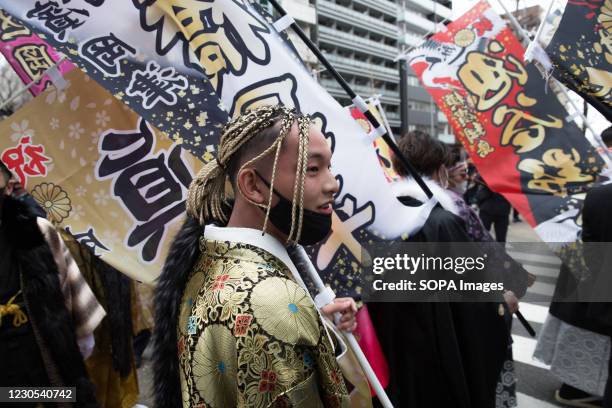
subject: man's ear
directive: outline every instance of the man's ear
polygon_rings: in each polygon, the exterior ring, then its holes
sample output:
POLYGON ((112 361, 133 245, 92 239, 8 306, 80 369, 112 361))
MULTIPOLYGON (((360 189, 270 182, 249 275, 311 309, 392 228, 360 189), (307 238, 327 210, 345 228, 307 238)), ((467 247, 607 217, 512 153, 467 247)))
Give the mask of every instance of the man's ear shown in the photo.
POLYGON ((263 204, 267 203, 269 193, 260 179, 252 168, 245 168, 240 170, 236 178, 236 184, 240 194, 241 194, 248 200, 256 203, 263 204))

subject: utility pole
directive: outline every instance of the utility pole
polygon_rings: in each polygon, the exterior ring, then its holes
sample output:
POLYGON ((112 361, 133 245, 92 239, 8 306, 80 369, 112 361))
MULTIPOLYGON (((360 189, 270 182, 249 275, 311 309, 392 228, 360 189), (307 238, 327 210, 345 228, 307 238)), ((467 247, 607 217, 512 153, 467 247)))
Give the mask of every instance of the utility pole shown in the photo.
MULTIPOLYGON (((399 63, 400 89, 400 118, 401 122, 400 127, 400 135, 405 135, 408 131, 409 127, 408 88, 408 64, 405 58, 400 58, 399 63)), ((400 24, 400 33, 401 53, 403 54, 406 48, 404 43, 403 43, 406 32, 403 20, 400 24)), ((406 0, 402 0, 401 5, 402 8, 401 13, 405 13, 406 0)))
POLYGON ((408 62, 402 57, 399 61, 400 87, 400 112, 401 128, 400 135, 403 135, 408 132, 409 128, 408 121, 408 62))

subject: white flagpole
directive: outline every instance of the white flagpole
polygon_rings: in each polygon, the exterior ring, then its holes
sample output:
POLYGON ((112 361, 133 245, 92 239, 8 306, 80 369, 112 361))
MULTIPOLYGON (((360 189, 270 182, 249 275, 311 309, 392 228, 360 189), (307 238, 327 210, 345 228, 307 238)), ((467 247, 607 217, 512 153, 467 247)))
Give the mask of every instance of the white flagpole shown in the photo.
MULTIPOLYGON (((369 381, 383 407, 388 408, 393 408, 393 406, 371 366, 353 334, 349 332, 343 332, 349 344, 349 346, 357 358, 369 381)), ((330 292, 332 289, 327 288, 318 273, 304 249, 301 245, 296 245, 296 248, 300 257, 305 263, 306 268, 310 277, 315 284, 319 293, 330 292)), ((341 317, 337 313, 336 318, 341 317)))
MULTIPOLYGON (((572 107, 575 111, 574 115, 580 116, 586 126, 590 130, 590 135, 586 135, 586 138, 593 147, 598 147, 603 150, 601 155, 605 163, 610 167, 612 163, 611 157, 606 145, 603 142, 599 134, 596 133, 584 114, 575 104, 575 103, 570 96, 566 88, 556 78, 552 77, 553 80, 559 89, 567 99, 572 107)), ((508 17, 517 34, 522 38, 524 44, 529 43, 529 37, 525 30, 520 25, 514 16, 510 13, 501 0, 496 0, 499 5, 501 6, 508 17)), ((543 27, 544 21, 543 20, 538 31, 543 27)), ((553 0, 549 6, 549 13, 552 6, 553 0)))
POLYGON ((372 97, 374 106, 376 107, 381 115, 384 125, 388 130, 391 138, 396 142, 395 137, 393 134, 387 118, 383 108, 382 107, 381 101, 380 99, 382 95, 377 94, 372 97))

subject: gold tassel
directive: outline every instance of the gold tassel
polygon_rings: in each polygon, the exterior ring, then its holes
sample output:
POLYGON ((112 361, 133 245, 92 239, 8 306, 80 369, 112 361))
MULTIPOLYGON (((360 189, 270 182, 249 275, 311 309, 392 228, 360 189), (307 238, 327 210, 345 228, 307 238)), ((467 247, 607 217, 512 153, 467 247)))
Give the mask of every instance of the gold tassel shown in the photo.
POLYGON ((13 327, 19 327, 24 324, 27 323, 28 319, 26 315, 19 305, 13 303, 17 296, 22 293, 20 289, 9 301, 6 305, 0 305, 0 326, 2 323, 2 319, 4 315, 13 315, 13 327))

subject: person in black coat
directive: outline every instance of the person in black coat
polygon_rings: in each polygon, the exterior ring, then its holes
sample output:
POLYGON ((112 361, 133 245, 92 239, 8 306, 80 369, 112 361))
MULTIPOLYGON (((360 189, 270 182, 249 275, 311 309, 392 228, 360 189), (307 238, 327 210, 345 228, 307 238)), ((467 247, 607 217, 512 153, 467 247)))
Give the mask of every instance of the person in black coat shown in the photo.
MULTIPOLYGON (((586 243, 591 242, 603 242, 608 243, 612 242, 612 183, 593 188, 586 196, 582 213, 582 241, 586 243)), ((609 299, 612 292, 612 277, 610 273, 612 262, 609 251, 605 251, 605 255, 600 253, 598 257, 590 255, 587 259, 593 279, 593 288, 603 294, 599 299, 609 299), (601 265, 593 265, 600 259, 601 265), (602 254, 604 258, 601 262, 602 254)), ((600 333, 604 333, 612 338, 612 303, 598 302, 589 303, 586 312, 587 319, 597 325, 600 333)), ((612 408, 612 352, 608 362, 608 378, 603 400, 604 408, 612 408)), ((599 246, 597 253, 602 251, 603 246, 599 246)))
MULTIPOLYGON (((431 407, 490 408, 495 406, 495 387, 503 363, 508 342, 508 334, 503 315, 497 305, 492 303, 368 303, 368 308, 390 368, 390 383, 387 390, 395 406, 412 408, 431 407)), ((421 132, 412 132, 400 139, 399 146, 410 163, 423 175, 426 182, 441 205, 435 206, 420 231, 407 241, 414 242, 470 242, 462 219, 454 213, 453 200, 441 186, 446 180, 444 165, 445 150, 441 143, 421 132)), ((397 185, 396 192, 399 201, 408 206, 420 206, 427 199, 424 193, 411 178, 397 185)), ((394 166, 400 175, 407 176, 406 170, 394 158, 394 166)))
MULTIPOLYGON (((13 197, 9 181, 12 174, 0 160, 0 374, 0 386, 16 388, 31 387, 75 387, 76 407, 98 407, 94 387, 87 372, 83 359, 93 348, 93 331, 104 317, 105 313, 78 271, 74 262, 66 253, 58 234, 49 223, 33 214, 28 204, 13 197)), ((20 404, 11 404, 6 406, 23 406, 20 404)), ((66 402, 57 406, 69 406, 66 402)))
POLYGON ((506 238, 509 224, 509 216, 511 208, 510 204, 502 195, 491 190, 484 180, 479 175, 475 180, 478 184, 478 188, 475 199, 480 211, 479 213, 482 223, 489 232, 493 224, 496 240, 499 242, 506 242, 506 238))
MULTIPOLYGON (((579 269, 573 270, 568 262, 563 262, 550 309, 550 314, 565 323, 594 335, 607 336, 612 336, 612 304, 599 301, 609 299, 612 292, 612 279, 610 272, 612 265, 612 255, 605 244, 595 245, 588 245, 592 243, 603 243, 612 242, 612 184, 597 186, 589 191, 586 196, 582 212, 583 227, 581 239, 585 243, 582 247, 584 263, 588 268, 588 274, 579 269)), ((598 401, 598 397, 564 382, 561 387, 556 393, 556 399, 561 402, 589 400, 598 401)), ((606 384, 605 399, 608 408, 612 408, 612 387, 609 376, 606 384)), ((599 369, 595 366, 593 370, 599 369)))

